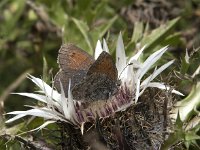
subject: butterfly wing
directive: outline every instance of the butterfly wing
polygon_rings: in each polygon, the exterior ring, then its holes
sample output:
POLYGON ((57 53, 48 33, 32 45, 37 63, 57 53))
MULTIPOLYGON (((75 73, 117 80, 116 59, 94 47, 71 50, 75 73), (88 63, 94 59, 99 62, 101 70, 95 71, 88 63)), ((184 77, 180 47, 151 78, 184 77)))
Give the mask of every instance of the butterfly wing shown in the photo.
POLYGON ((117 88, 117 87, 116 83, 118 78, 118 74, 117 69, 111 56, 111 55, 106 52, 102 52, 98 58, 91 66, 89 69, 85 78, 82 82, 74 86, 73 90, 72 88, 72 93, 75 99, 80 100, 92 101, 101 100, 105 100, 107 99, 116 92, 117 88))
POLYGON ((116 93, 118 88, 115 82, 107 77, 105 74, 97 74, 95 73, 89 76, 86 76, 86 79, 85 77, 84 82, 82 82, 74 86, 73 90, 72 88, 72 93, 73 97, 77 100, 86 101, 90 101, 105 100, 107 99, 115 93, 116 93))
POLYGON ((88 70, 92 63, 93 65, 94 61, 94 58, 86 52, 83 50, 72 44, 65 44, 63 45, 62 45, 59 51, 58 58, 58 62, 60 66, 60 67, 63 71, 68 72, 68 70, 72 70, 76 71, 83 70, 88 70))
POLYGON ((109 78, 114 81, 117 81, 118 77, 118 72, 114 62, 111 55, 108 53, 104 51, 103 51, 97 59, 92 65, 89 69, 87 73, 87 76, 89 76, 95 73, 99 74, 103 74, 107 76, 109 78))
POLYGON ((89 68, 94 62, 94 61, 93 57, 81 49, 72 44, 66 44, 62 45, 59 51, 58 58, 58 62, 60 69, 58 73, 56 75, 54 79, 54 84, 57 90, 60 92, 60 80, 62 84, 65 92, 66 97, 67 95, 68 89, 69 79, 71 79, 71 87, 72 87, 80 82, 85 77, 87 72, 89 68))

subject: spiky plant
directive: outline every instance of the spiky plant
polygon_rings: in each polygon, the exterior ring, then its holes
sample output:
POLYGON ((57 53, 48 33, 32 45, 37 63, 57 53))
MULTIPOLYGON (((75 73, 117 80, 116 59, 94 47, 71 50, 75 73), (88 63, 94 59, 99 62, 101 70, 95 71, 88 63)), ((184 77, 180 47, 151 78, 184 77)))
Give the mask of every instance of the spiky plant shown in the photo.
MULTIPOLYGON (((160 68, 155 67, 153 72, 148 75, 147 73, 155 64, 167 50, 168 46, 164 47, 152 54, 142 63, 139 59, 143 53, 144 47, 133 56, 129 58, 126 57, 121 34, 120 34, 117 42, 116 55, 116 66, 121 84, 115 95, 111 96, 108 100, 92 102, 88 105, 73 98, 71 90, 71 84, 69 81, 68 97, 66 97, 63 88, 62 83, 60 83, 61 89, 60 94, 55 88, 51 87, 42 80, 38 78, 28 75, 28 78, 34 82, 39 87, 40 91, 36 93, 14 93, 20 95, 29 97, 42 103, 44 105, 36 106, 29 106, 31 109, 24 111, 13 111, 6 114, 16 115, 5 122, 10 123, 21 118, 29 115, 44 118, 45 122, 37 128, 30 131, 40 130, 50 124, 57 124, 60 128, 61 138, 60 147, 63 149, 85 149, 89 148, 104 149, 160 149, 162 145, 169 135, 169 131, 172 131, 172 123, 169 114, 169 109, 174 100, 170 97, 172 93, 182 95, 181 93, 171 88, 168 84, 154 81, 157 76, 174 62, 174 59, 159 67, 160 68)), ((95 50, 95 59, 97 59, 101 52, 105 51, 109 52, 106 42, 103 39, 103 49, 99 40, 95 50)))

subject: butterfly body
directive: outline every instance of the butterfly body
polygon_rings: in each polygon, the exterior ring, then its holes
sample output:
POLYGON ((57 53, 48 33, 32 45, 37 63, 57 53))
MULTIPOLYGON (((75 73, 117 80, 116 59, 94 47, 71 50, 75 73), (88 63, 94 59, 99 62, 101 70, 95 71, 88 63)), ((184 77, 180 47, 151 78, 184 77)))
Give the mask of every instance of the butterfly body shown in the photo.
POLYGON ((57 90, 60 91, 60 80, 64 88, 65 95, 67 96, 68 90, 69 79, 71 79, 71 85, 73 98, 77 100, 83 101, 87 101, 106 100, 116 92, 118 87, 117 86, 118 77, 117 70, 111 55, 106 52, 102 52, 96 61, 87 53, 81 49, 71 44, 67 45, 64 45, 60 48, 58 58, 58 62, 60 66, 60 71, 56 75, 54 80, 54 84, 57 90))

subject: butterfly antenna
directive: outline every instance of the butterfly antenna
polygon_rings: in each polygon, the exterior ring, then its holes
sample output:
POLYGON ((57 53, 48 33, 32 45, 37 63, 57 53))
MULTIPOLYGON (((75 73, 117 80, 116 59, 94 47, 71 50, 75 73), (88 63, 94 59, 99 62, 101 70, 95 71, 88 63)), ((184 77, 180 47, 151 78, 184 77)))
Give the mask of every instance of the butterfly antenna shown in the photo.
POLYGON ((133 65, 133 63, 130 63, 126 65, 121 72, 119 76, 119 79, 125 69, 130 65, 133 65))

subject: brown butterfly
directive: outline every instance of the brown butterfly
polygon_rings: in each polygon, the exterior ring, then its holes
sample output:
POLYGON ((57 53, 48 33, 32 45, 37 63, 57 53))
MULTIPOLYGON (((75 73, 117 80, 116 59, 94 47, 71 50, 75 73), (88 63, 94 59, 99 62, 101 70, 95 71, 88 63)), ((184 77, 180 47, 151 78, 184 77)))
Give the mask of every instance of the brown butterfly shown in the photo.
POLYGON ((54 84, 57 90, 60 92, 60 80, 62 84, 67 98, 69 79, 71 79, 71 85, 73 98, 77 100, 87 101, 106 100, 116 92, 118 87, 118 74, 117 69, 111 55, 104 51, 100 55, 95 62, 93 57, 81 49, 72 44, 65 44, 60 47, 58 57, 58 61, 60 68, 59 72, 55 75, 54 84))

